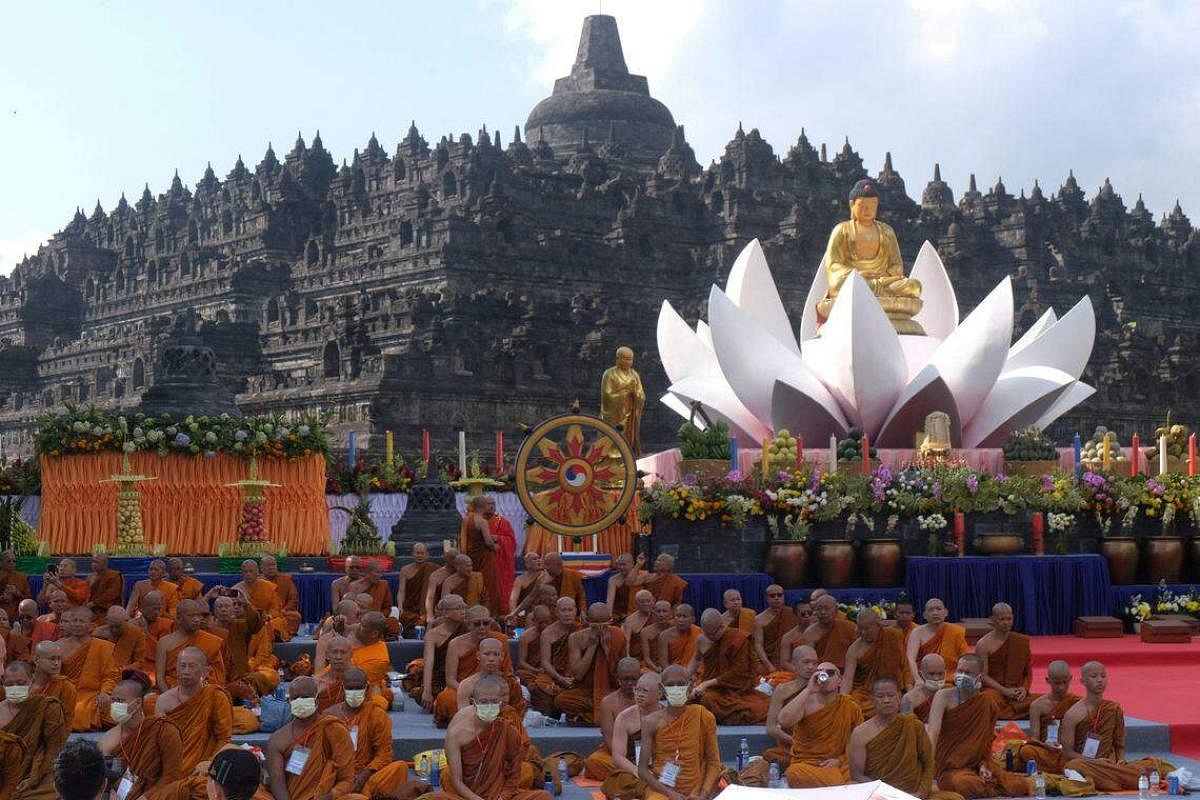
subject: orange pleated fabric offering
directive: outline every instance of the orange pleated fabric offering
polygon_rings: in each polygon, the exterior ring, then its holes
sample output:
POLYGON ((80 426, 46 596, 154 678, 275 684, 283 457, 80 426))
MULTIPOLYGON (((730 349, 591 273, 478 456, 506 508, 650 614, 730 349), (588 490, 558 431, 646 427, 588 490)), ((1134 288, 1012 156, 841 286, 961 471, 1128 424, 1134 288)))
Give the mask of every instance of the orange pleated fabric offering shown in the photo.
MULTIPOLYGON (((130 455, 131 472, 157 479, 138 483, 146 546, 165 545, 170 554, 216 555, 221 542, 234 542, 243 502, 240 490, 226 485, 248 477, 248 461, 221 453, 211 458, 139 452, 130 455)), ((101 481, 122 471, 120 453, 41 457, 42 483, 42 507, 38 534, 56 554, 89 554, 97 543, 113 547, 116 539, 116 483, 101 481)), ((295 460, 263 459, 258 461, 259 478, 280 485, 266 489, 265 518, 268 536, 275 545, 286 544, 291 555, 318 555, 328 552, 330 534, 325 496, 325 461, 320 455, 295 460)))

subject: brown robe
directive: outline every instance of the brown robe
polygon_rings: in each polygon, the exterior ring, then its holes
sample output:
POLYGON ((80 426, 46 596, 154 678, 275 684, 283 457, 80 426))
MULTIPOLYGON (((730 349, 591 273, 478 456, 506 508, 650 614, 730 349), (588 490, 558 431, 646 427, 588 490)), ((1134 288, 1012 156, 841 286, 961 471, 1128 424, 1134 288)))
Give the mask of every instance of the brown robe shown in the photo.
POLYGON ((836 619, 829 630, 812 644, 820 661, 834 663, 840 670, 844 669, 846 652, 857 637, 857 628, 854 623, 843 619, 836 619))
POLYGON ((721 638, 711 645, 700 661, 704 681, 715 679, 716 683, 704 690, 700 697, 700 703, 713 713, 720 724, 740 725, 764 723, 770 702, 768 696, 756 690, 758 678, 750 635, 743 630, 727 629, 721 638))
POLYGON ((646 583, 643 588, 651 592, 656 601, 664 600, 668 602, 672 608, 683 602, 684 593, 688 585, 687 581, 672 573, 664 575, 657 575, 646 583))
POLYGON ((999 719, 1027 719, 1029 715, 1029 708, 1036 696, 1028 693, 1032 680, 1032 661, 1029 636, 1010 631, 1004 643, 988 656, 988 675, 1003 686, 1010 688, 1021 687, 1028 692, 1022 701, 1009 700, 992 688, 984 688, 983 693, 990 697, 997 707, 999 719))
MULTIPOLYGON (((522 765, 526 756, 526 747, 516 726, 499 717, 486 730, 461 749, 462 780, 474 794, 487 800, 551 800, 551 796, 543 790, 530 790, 522 787, 522 765)), ((457 800, 457 796, 447 790, 424 796, 426 800, 457 800)), ((450 783, 447 775, 442 785, 449 788, 450 783)))
POLYGON ((91 592, 90 605, 93 612, 98 619, 103 619, 106 615, 109 608, 113 606, 124 606, 124 577, 120 572, 110 569, 106 569, 101 573, 95 573, 96 579, 91 585, 91 592))
MULTIPOLYGON (((772 621, 762 627, 762 635, 763 651, 778 669, 780 663, 781 643, 784 635, 797 625, 797 619, 793 610, 785 606, 776 613, 772 621)), ((766 674, 765 664, 761 673, 766 674)))
POLYGON ((903 646, 903 635, 895 628, 881 628, 879 641, 860 652, 857 662, 851 695, 859 704, 863 711, 865 720, 873 717, 875 709, 871 695, 872 684, 877 678, 888 677, 895 679, 902 689, 911 682, 910 670, 903 646))
POLYGON ((14 796, 19 800, 57 800, 59 796, 53 784, 53 762, 70 734, 71 720, 71 711, 65 709, 56 698, 42 695, 32 695, 19 705, 14 716, 2 730, 17 737, 24 743, 24 759, 21 765, 22 780, 29 780, 30 787, 14 796))
POLYGON ((1029 795, 1029 787, 1023 775, 1007 772, 990 758, 996 719, 996 706, 986 697, 979 692, 956 706, 945 710, 937 744, 934 773, 940 790, 959 793, 967 798, 979 798, 1008 796, 1017 797, 1029 795), (985 780, 978 772, 979 767, 985 764, 989 767, 993 776, 985 780))
POLYGON ((572 686, 559 692, 555 698, 555 706, 559 712, 567 714, 568 719, 577 719, 588 725, 596 724, 595 717, 601 702, 616 686, 616 666, 626 651, 626 638, 623 630, 616 626, 609 625, 608 629, 611 639, 610 651, 607 657, 601 647, 597 644, 592 661, 584 674, 577 676, 572 686))
POLYGON ((152 789, 185 777, 180 760, 182 749, 182 734, 176 725, 165 717, 146 717, 138 729, 121 743, 115 755, 123 759, 128 769, 137 778, 127 796, 128 800, 135 800, 152 789))
POLYGON ((932 747, 924 726, 920 720, 911 715, 900 715, 866 744, 866 773, 870 778, 882 781, 904 792, 922 798, 929 797, 933 778, 934 766, 932 747))
POLYGON ((1035 730, 1031 723, 1028 740, 1019 748, 1020 763, 1024 764, 1031 760, 1037 762, 1041 771, 1059 774, 1063 772, 1062 748, 1049 746, 1045 741, 1048 726, 1052 721, 1061 723, 1062 717, 1082 698, 1072 693, 1067 693, 1063 698, 1052 706, 1048 713, 1044 713, 1040 718, 1038 728, 1035 730))
MULTIPOLYGON (((556 717, 560 714, 555 704, 555 698, 564 689, 543 671, 536 676, 533 684, 527 684, 530 691, 530 706, 547 716, 556 717)), ((550 660, 556 672, 564 677, 570 676, 569 661, 569 639, 571 634, 580 627, 577 621, 573 629, 551 645, 550 652, 550 660)))
POLYGON ((437 569, 436 565, 427 562, 417 565, 410 577, 406 578, 404 587, 405 591, 404 596, 399 599, 400 612, 399 620, 406 636, 412 634, 416 625, 425 623, 423 619, 425 615, 424 601, 428 586, 429 576, 437 569))
POLYGON ((586 613, 587 607, 586 597, 583 586, 582 577, 580 573, 565 566, 557 577, 551 577, 549 582, 556 590, 558 598, 569 597, 575 601, 581 617, 586 613))
POLYGON ((10 602, 1 602, 0 606, 6 613, 11 624, 15 624, 18 618, 17 609, 21 599, 28 599, 32 597, 27 576, 15 571, 9 575, 0 574, 0 593, 11 585, 20 595, 10 602))
POLYGON ((842 785, 850 781, 847 747, 852 730, 864 720, 858 704, 848 696, 839 694, 828 705, 802 718, 792 729, 793 741, 790 766, 785 771, 790 788, 813 788, 842 785), (823 766, 824 762, 837 758, 838 764, 831 766, 823 766))
POLYGON ((121 670, 127 667, 141 669, 146 656, 146 633, 141 627, 127 623, 121 635, 114 643, 113 659, 121 670))
POLYGON ((295 748, 301 746, 309 748, 309 756, 300 774, 284 773, 288 795, 293 800, 312 800, 328 795, 338 799, 348 793, 355 775, 354 769, 355 749, 348 730, 341 720, 326 714, 313 722, 303 734, 295 739, 284 752, 285 764, 295 748))
MULTIPOLYGON (((692 625, 687 634, 676 636, 667 641, 667 648, 668 664, 659 666, 663 667, 674 665, 688 667, 695 653, 697 643, 702 631, 698 626, 692 625)), ((665 635, 667 631, 659 636, 665 635)))
POLYGON ((298 591, 291 576, 283 573, 277 572, 274 578, 263 578, 275 584, 280 607, 282 623, 276 625, 281 641, 288 641, 297 634, 302 619, 299 610, 299 602, 298 591))
MULTIPOLYGON (((486 596, 486 604, 493 617, 498 620, 501 616, 501 607, 503 603, 501 597, 498 551, 488 547, 481 532, 473 522, 477 517, 470 511, 464 519, 466 554, 470 556, 474 570, 480 573, 484 586, 484 592, 486 596)), ((489 522, 481 517, 479 518, 486 526, 489 522)))
MULTIPOLYGON (((1175 767, 1153 757, 1119 764, 1106 762, 1099 759, 1114 759, 1117 748, 1124 745, 1126 732, 1123 710, 1120 705, 1111 700, 1103 699, 1095 712, 1094 730, 1100 741, 1095 758, 1077 758, 1066 762, 1065 768, 1074 770, 1093 781, 1098 792, 1114 792, 1134 790, 1138 788, 1139 777, 1155 768, 1164 776, 1175 767)), ((1074 748, 1076 752, 1082 753, 1087 737, 1094 729, 1090 719, 1076 725, 1074 748)))

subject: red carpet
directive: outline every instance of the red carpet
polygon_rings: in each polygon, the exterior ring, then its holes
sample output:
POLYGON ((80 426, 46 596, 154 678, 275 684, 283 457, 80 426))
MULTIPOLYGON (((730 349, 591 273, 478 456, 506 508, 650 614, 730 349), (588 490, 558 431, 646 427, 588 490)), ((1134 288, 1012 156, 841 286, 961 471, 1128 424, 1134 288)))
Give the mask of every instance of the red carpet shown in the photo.
POLYGON ((1080 667, 1089 660, 1097 660, 1106 664, 1109 680, 1106 696, 1120 703, 1129 716, 1170 725, 1172 752, 1200 759, 1200 640, 1194 639, 1189 644, 1144 644, 1138 637, 1130 635, 1119 639, 1083 639, 1070 636, 1033 637, 1032 644, 1034 667, 1033 692, 1044 692, 1048 690, 1045 680, 1045 667, 1051 660, 1063 659, 1071 665, 1075 677, 1074 692, 1083 694, 1078 680, 1080 667))

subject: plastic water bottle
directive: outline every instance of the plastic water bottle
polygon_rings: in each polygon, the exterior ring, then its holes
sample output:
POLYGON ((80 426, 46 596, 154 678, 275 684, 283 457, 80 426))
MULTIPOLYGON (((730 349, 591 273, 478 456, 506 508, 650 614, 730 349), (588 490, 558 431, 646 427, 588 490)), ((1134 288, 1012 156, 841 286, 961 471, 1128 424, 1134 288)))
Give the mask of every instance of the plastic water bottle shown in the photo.
POLYGON ((1046 782, 1044 774, 1039 771, 1034 774, 1034 792, 1035 800, 1046 800, 1046 782))
POLYGON ((1149 781, 1147 776, 1144 772, 1139 775, 1138 784, 1138 794, 1139 800, 1148 800, 1149 796, 1149 781))
POLYGON ((440 756, 435 752, 431 761, 431 765, 430 782, 433 789, 440 789, 440 756))
POLYGON ((546 793, 552 796, 554 795, 554 791, 553 782, 550 773, 547 771, 544 775, 544 789, 546 793))
POLYGON ((1151 770, 1149 777, 1149 793, 1151 797, 1157 797, 1160 793, 1160 788, 1159 786, 1161 778, 1159 771, 1156 767, 1151 770))
POLYGON ((744 769, 749 759, 749 747, 747 738, 742 738, 739 743, 737 759, 737 768, 740 773, 744 769))
POLYGON ((769 788, 780 788, 780 772, 778 764, 771 762, 769 769, 769 788))
POLYGON ((560 782, 564 787, 569 780, 569 771, 565 758, 560 757, 557 766, 560 782))

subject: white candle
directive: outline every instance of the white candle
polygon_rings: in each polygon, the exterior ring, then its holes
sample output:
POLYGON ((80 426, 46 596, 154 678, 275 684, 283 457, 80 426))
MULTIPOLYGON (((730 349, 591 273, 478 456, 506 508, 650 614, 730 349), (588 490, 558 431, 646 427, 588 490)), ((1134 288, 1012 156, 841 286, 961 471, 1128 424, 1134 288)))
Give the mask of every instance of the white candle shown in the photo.
POLYGON ((460 473, 462 476, 466 476, 467 469, 466 464, 466 444, 465 431, 459 431, 458 438, 459 464, 460 473))
POLYGON ((837 472, 837 442, 836 435, 831 434, 829 444, 829 473, 833 474, 837 472))
POLYGON ((1159 449, 1159 474, 1161 475, 1168 472, 1168 437, 1165 435, 1160 436, 1158 445, 1159 449))

